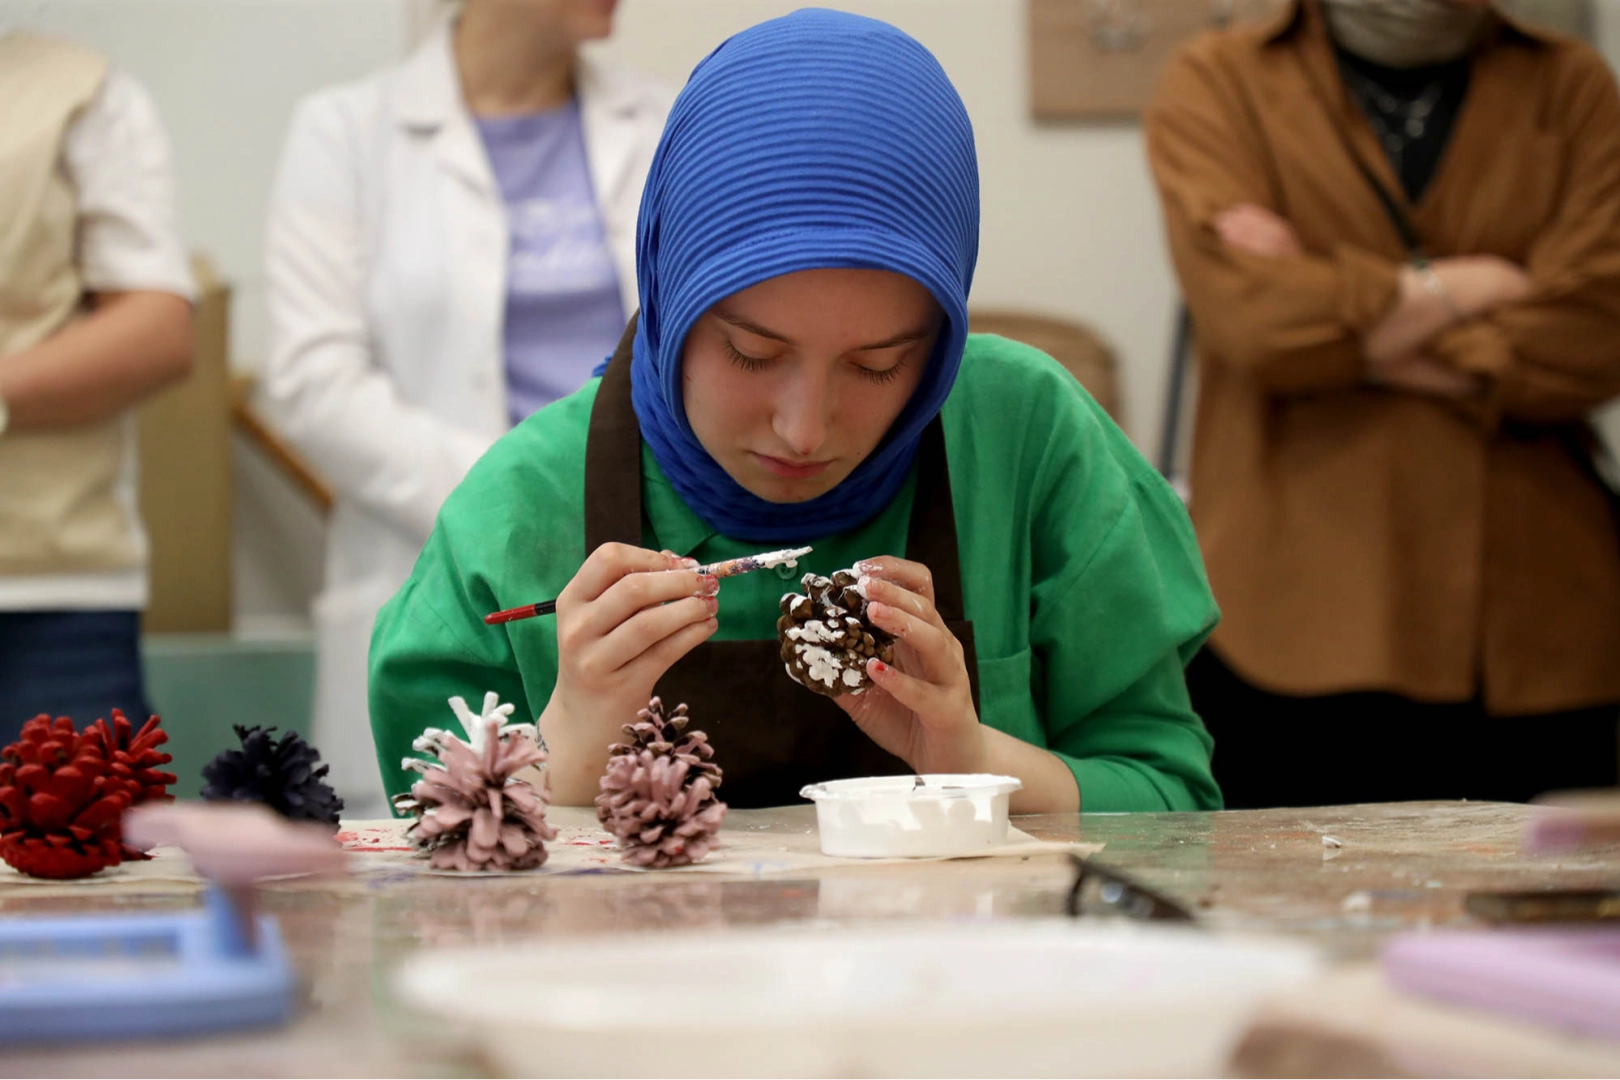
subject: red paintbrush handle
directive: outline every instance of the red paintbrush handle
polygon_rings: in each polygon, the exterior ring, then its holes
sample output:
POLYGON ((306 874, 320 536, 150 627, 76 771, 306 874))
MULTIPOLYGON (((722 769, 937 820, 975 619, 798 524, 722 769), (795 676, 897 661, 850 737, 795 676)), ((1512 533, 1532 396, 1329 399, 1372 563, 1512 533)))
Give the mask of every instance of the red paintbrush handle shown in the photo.
POLYGON ((483 621, 488 625, 497 625, 555 613, 557 602, 553 600, 494 612, 485 616, 483 621))

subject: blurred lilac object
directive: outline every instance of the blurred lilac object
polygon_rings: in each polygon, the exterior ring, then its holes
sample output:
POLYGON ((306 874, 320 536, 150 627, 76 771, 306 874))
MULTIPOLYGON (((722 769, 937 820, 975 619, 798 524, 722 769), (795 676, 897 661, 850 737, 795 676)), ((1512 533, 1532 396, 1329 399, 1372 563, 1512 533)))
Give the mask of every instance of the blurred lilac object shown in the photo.
POLYGON ((143 846, 169 845, 183 848, 199 874, 227 887, 244 886, 260 879, 291 874, 340 872, 349 858, 324 825, 289 822, 261 804, 239 803, 215 804, 178 803, 137 806, 126 813, 123 826, 126 842, 143 846))
POLYGON ((1397 935, 1381 958, 1385 976, 1393 987, 1424 997, 1479 1008, 1562 1029, 1620 1039, 1620 930, 1585 930, 1466 931, 1397 935))
POLYGON ((1592 792, 1553 796, 1538 808, 1528 824, 1524 840, 1524 850, 1533 853, 1562 853, 1609 845, 1620 845, 1620 796, 1612 792, 1592 792))

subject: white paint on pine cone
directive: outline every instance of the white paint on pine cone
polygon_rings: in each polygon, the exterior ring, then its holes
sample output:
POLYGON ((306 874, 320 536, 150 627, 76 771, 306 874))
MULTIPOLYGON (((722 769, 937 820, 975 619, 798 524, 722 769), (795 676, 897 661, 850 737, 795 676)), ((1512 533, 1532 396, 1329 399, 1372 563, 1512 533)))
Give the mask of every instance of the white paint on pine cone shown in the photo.
POLYGON ((808 675, 813 679, 829 687, 833 687, 845 671, 842 661, 826 648, 814 645, 802 645, 797 653, 806 667, 808 675))

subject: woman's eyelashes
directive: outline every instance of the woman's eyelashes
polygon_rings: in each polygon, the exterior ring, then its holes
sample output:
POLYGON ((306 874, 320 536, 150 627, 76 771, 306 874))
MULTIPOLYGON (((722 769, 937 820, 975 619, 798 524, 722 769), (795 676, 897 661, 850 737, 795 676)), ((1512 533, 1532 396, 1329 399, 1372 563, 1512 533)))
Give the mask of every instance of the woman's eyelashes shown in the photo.
MULTIPOLYGON (((730 339, 722 338, 722 344, 730 362, 745 371, 755 372, 763 370, 770 366, 776 358, 755 356, 742 352, 730 339)), ((861 377, 878 384, 890 382, 898 378, 905 365, 906 360, 902 359, 887 368, 876 369, 855 363, 850 364, 861 377)))
POLYGON ((876 383, 888 383, 898 378, 906 362, 902 360, 885 369, 872 369, 856 364, 856 370, 865 378, 876 383))
POLYGON ((730 361, 737 366, 747 371, 759 371, 770 365, 772 359, 753 356, 743 353, 728 339, 722 337, 722 343, 730 361))

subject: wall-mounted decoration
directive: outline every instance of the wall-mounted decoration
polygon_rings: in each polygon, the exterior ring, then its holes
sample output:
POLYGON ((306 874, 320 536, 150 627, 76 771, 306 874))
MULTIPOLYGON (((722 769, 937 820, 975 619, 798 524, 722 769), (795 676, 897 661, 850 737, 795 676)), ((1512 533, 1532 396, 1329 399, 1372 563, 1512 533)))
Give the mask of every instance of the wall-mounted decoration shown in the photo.
MULTIPOLYGON (((1292 0, 1028 0, 1032 113, 1037 120, 1133 120, 1149 100, 1162 67, 1178 45, 1206 29, 1268 18, 1292 0)), ((1584 37, 1591 33, 1591 0, 1498 0, 1518 18, 1584 37)))
POLYGON ((1032 113, 1038 120, 1128 120, 1136 117, 1148 101, 1164 63, 1179 44, 1211 26, 1227 25, 1269 16, 1288 0, 1028 0, 1032 113))

